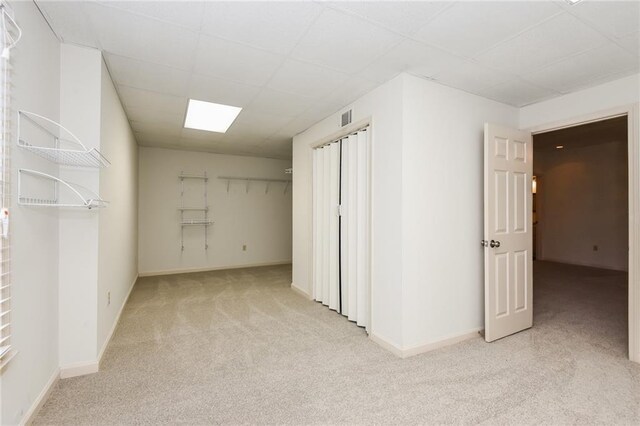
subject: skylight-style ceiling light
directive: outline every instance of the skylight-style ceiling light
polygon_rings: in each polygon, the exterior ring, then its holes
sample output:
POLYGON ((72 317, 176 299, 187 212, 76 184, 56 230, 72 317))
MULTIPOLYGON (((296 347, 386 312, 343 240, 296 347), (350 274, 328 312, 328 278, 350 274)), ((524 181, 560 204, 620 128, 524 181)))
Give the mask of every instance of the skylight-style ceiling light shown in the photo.
POLYGON ((583 0, 564 0, 571 5, 577 4, 578 3, 583 0))
POLYGON ((189 100, 184 126, 186 128, 202 130, 221 133, 225 133, 238 116, 238 115, 243 108, 190 99, 189 100))

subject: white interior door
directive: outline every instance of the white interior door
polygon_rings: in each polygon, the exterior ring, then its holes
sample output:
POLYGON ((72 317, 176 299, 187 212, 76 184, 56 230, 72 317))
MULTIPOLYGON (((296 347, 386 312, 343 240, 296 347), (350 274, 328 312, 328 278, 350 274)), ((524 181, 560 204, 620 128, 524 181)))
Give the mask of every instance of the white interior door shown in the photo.
POLYGON ((532 298, 532 171, 532 138, 530 133, 485 123, 484 216, 485 288, 485 341, 490 342, 531 327, 533 315, 532 298))

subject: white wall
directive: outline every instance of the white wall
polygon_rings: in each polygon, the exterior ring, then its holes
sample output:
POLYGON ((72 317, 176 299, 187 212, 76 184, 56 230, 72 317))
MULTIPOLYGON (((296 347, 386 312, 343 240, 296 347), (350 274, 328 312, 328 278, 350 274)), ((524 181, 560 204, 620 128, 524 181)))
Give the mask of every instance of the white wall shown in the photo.
MULTIPOLYGON (((139 152, 139 270, 141 275, 150 274, 276 263, 287 263, 291 261, 291 187, 285 195, 283 183, 272 183, 267 194, 265 183, 252 183, 247 194, 245 183, 232 183, 228 194, 226 181, 219 180, 216 176, 245 176, 284 179, 291 178, 283 172, 291 165, 291 161, 142 147, 139 152), (180 237, 180 215, 177 209, 180 205, 180 181, 177 176, 183 171, 187 174, 201 174, 205 171, 210 178, 208 182, 208 194, 209 216, 215 223, 209 230, 209 249, 204 251, 204 232, 202 227, 185 227, 185 251, 181 252, 180 237), (243 245, 247 245, 247 251, 242 250, 243 245)), ((195 207, 203 204, 202 181, 188 179, 185 184, 185 206, 195 207)), ((199 217, 193 213, 184 213, 191 218, 199 217)))
POLYGON ((342 110, 330 116, 298 135, 294 137, 293 154, 294 183, 293 200, 294 219, 293 224, 293 285, 307 294, 312 295, 312 147, 319 142, 327 140, 340 134, 340 115, 345 110, 352 109, 354 127, 363 122, 370 122, 372 127, 371 140, 371 200, 372 206, 371 229, 372 270, 371 277, 371 331, 384 340, 398 346, 402 344, 401 326, 402 302, 401 294, 402 278, 402 223, 401 219, 402 197, 402 114, 403 110, 402 97, 403 78, 400 76, 375 89, 342 110))
MULTIPOLYGON (((60 357, 60 362, 64 369, 94 361, 96 357, 97 331, 98 243, 98 224, 100 211, 95 209, 60 209, 59 267, 60 357)), ((101 53, 97 50, 62 44, 60 48, 60 123, 82 141, 85 146, 100 149, 101 67, 101 53)), ((60 177, 99 193, 99 172, 94 169, 81 169, 70 167, 61 167, 60 177)))
POLYGON ((0 424, 18 424, 32 414, 50 385, 57 377, 61 369, 89 365, 95 372, 99 362, 98 356, 137 272, 136 222, 137 216, 137 147, 98 50, 60 44, 32 2, 15 2, 15 15, 23 30, 23 38, 12 52, 14 67, 14 108, 27 110, 60 122, 82 140, 86 146, 98 148, 113 161, 113 168, 103 172, 58 166, 17 148, 12 140, 13 155, 12 246, 12 269, 13 275, 12 328, 13 342, 18 354, 0 375, 1 401, 0 424), (108 210, 60 209, 17 206, 17 172, 18 168, 29 168, 62 177, 113 198, 108 210), (107 289, 112 292, 111 306, 97 304, 105 301, 107 289))
POLYGON ((98 322, 97 348, 99 356, 104 349, 122 307, 137 277, 138 257, 138 237, 137 233, 138 217, 138 146, 105 64, 101 61, 101 124, 100 151, 111 161, 111 166, 100 170, 100 196, 111 204, 99 212, 98 247, 98 285, 97 296, 98 322), (108 296, 109 292, 111 296, 109 304, 108 296))
MULTIPOLYGON (((9 142, 12 152, 12 193, 11 216, 12 252, 12 341, 19 353, 0 374, 0 425, 17 424, 28 411, 47 383, 58 372, 58 211, 54 209, 41 209, 17 206, 17 169, 22 168, 32 168, 53 174, 57 173, 58 167, 28 152, 18 149, 14 140, 9 142)), ((59 43, 32 2, 12 2, 17 21, 23 30, 23 36, 18 45, 11 53, 13 65, 13 105, 16 110, 22 109, 38 113, 54 119, 59 119, 59 43)))
POLYGON ((615 141, 601 144, 567 149, 535 152, 534 174, 540 177, 537 187, 538 222, 537 259, 619 270, 628 270, 628 188, 627 143, 615 141), (594 245, 598 245, 598 251, 593 250, 594 245))
POLYGON ((484 288, 484 261, 483 250, 479 243, 483 235, 483 153, 484 123, 488 122, 517 128, 518 109, 406 74, 404 82, 403 186, 402 222, 403 229, 403 347, 408 348, 433 343, 483 328, 484 288))

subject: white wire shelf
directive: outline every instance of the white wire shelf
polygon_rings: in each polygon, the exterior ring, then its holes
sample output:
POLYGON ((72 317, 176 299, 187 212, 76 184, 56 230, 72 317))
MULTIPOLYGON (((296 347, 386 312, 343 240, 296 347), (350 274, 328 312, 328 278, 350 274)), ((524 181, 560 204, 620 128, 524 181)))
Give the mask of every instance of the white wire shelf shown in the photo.
POLYGON ((248 194, 251 181, 252 182, 266 182, 265 193, 268 193, 269 189, 271 183, 285 183, 284 191, 285 195, 291 184, 291 179, 274 179, 270 178, 250 177, 221 176, 218 176, 218 179, 227 181, 227 193, 229 193, 231 181, 240 181, 246 183, 246 191, 248 194))
POLYGON ((202 211, 207 212, 209 209, 209 207, 178 207, 178 210, 181 211, 202 211))
POLYGON ((203 175, 188 174, 182 173, 178 176, 181 180, 186 179, 199 179, 207 181, 208 179, 208 175, 207 177, 206 173, 203 175))
POLYGON ((184 220, 179 223, 183 226, 208 226, 213 224, 214 222, 210 220, 184 220))
POLYGON ((26 169, 18 169, 18 204, 28 206, 56 207, 85 208, 89 209, 106 207, 109 203, 102 199, 96 194, 90 190, 79 185, 65 181, 54 176, 38 171, 26 169), (23 181, 25 175, 37 179, 45 184, 49 183, 53 185, 49 188, 49 192, 52 192, 52 197, 24 196, 23 192, 25 184, 23 181), (59 197, 60 188, 64 189, 66 197, 64 201, 59 197))
POLYGON ((109 166, 110 162, 95 148, 88 149, 80 140, 67 129, 58 123, 43 116, 27 111, 18 111, 18 146, 52 162, 57 164, 69 166, 100 168, 109 166), (46 135, 52 140, 53 146, 49 147, 36 145, 28 142, 25 140, 28 136, 24 136, 23 121, 29 122, 33 127, 46 135), (69 135, 70 139, 60 137, 55 133, 46 127, 46 125, 51 126, 57 130, 69 135))

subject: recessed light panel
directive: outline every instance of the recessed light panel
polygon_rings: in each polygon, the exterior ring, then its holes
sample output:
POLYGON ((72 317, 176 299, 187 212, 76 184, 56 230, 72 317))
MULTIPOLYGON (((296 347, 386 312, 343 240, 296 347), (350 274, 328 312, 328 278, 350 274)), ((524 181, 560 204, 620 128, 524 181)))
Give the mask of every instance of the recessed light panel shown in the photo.
POLYGON ((565 147, 562 145, 558 145, 557 144, 556 149, 562 149, 565 147))
POLYGON ((221 133, 225 133, 230 126, 235 120, 242 108, 238 107, 219 104, 197 100, 189 99, 189 101, 184 126, 186 128, 202 130, 221 133))

